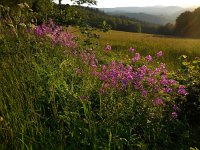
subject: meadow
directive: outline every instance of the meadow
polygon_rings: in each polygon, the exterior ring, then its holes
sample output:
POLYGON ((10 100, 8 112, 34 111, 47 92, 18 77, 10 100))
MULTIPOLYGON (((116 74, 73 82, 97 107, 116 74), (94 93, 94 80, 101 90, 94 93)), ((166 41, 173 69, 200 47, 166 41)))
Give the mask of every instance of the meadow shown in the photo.
POLYGON ((199 142, 200 137, 199 120, 199 73, 199 66, 200 60, 197 58, 200 54, 200 40, 196 39, 184 39, 172 37, 164 37, 155 35, 145 34, 128 33, 116 31, 110 31, 106 33, 100 33, 100 39, 91 39, 92 45, 85 44, 84 37, 65 31, 50 20, 47 24, 30 27, 20 27, 16 29, 14 26, 7 26, 3 20, 0 24, 0 82, 0 149, 110 149, 160 150, 171 149, 177 150, 196 149, 200 147, 199 142))
MULTIPOLYGON (((99 43, 103 46, 107 43, 108 43, 113 46, 114 52, 115 55, 117 51, 118 52, 122 54, 127 48, 132 47, 142 54, 142 55, 153 54, 158 51, 162 50, 163 51, 165 56, 163 60, 168 66, 170 68, 179 69, 176 67, 181 67, 177 63, 178 58, 182 55, 187 55, 191 59, 195 58, 200 56, 200 40, 198 39, 193 39, 170 36, 158 35, 139 33, 133 33, 118 31, 114 31, 110 31, 105 33, 99 33, 100 37, 99 43)), ((124 59, 123 55, 120 59, 124 59)))

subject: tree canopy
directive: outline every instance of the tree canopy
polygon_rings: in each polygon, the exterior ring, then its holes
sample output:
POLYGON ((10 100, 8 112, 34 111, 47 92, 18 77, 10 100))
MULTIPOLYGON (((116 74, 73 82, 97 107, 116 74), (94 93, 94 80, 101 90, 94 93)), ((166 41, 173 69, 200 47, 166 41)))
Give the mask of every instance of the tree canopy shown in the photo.
MULTIPOLYGON (((69 0, 73 2, 74 2, 74 3, 79 5, 83 4, 96 5, 97 3, 97 1, 95 0, 69 0)), ((59 5, 63 4, 62 3, 62 0, 59 0, 59 5)))
POLYGON ((187 37, 200 38, 200 7, 196 9, 193 12, 187 11, 183 13, 176 19, 175 32, 176 35, 187 37))

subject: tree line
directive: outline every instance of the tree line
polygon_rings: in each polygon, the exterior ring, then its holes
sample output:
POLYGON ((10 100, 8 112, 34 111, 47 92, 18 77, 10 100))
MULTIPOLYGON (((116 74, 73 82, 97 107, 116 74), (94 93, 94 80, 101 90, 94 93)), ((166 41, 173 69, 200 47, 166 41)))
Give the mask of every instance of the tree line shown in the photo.
POLYGON ((176 19, 176 23, 174 31, 174 34, 179 36, 188 37, 196 38, 200 38, 200 7, 196 9, 193 12, 187 11, 183 13, 176 19))
POLYGON ((17 9, 17 4, 26 2, 30 7, 33 12, 36 24, 40 24, 49 18, 51 18, 56 21, 60 25, 67 26, 71 25, 84 26, 89 26, 95 28, 101 28, 106 26, 107 28, 115 30, 131 32, 138 32, 154 34, 173 35, 184 37, 200 38, 200 8, 195 9, 193 12, 187 11, 181 14, 176 20, 175 24, 168 23, 168 24, 162 26, 140 21, 130 18, 123 16, 115 16, 109 15, 103 12, 96 8, 86 7, 82 7, 81 4, 86 4, 93 5, 97 4, 97 0, 72 0, 76 5, 61 4, 62 0, 59 0, 58 4, 54 3, 53 0, 1 0, 0 5, 8 6, 12 8, 11 13, 17 9))
POLYGON ((49 18, 51 18, 56 21, 59 25, 67 26, 71 25, 84 26, 89 26, 95 28, 101 28, 105 26, 109 27, 110 29, 122 31, 132 32, 136 32, 155 33, 156 31, 157 26, 146 23, 141 22, 135 19, 131 19, 127 17, 123 16, 117 16, 119 17, 109 15, 103 12, 102 12, 96 8, 85 7, 79 6, 82 4, 92 4, 90 5, 96 4, 96 0, 72 0, 76 5, 61 4, 61 0, 59 0, 58 4, 55 3, 51 0, 1 0, 0 5, 9 6, 11 11, 11 13, 16 11, 18 7, 18 4, 26 2, 30 7, 32 9, 34 18, 37 19, 34 21, 38 24, 39 24, 45 21, 49 18))

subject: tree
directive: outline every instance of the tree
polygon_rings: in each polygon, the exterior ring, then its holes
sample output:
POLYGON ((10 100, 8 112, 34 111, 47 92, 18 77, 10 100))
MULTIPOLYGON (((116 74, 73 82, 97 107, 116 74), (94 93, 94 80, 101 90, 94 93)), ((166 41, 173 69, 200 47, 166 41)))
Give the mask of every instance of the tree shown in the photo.
MULTIPOLYGON (((70 0, 76 4, 81 5, 82 4, 95 5, 97 4, 97 1, 95 0, 70 0)), ((59 4, 61 7, 62 3, 62 0, 59 0, 59 4)))
POLYGON ((187 36, 187 30, 188 32, 187 26, 188 26, 192 16, 192 13, 189 11, 187 11, 183 13, 176 19, 175 32, 176 35, 185 36, 187 36))
POLYGON ((172 35, 174 32, 174 25, 170 23, 165 24, 167 25, 161 26, 158 28, 158 34, 168 35, 172 35))
POLYGON ((181 36, 197 38, 200 38, 200 27, 199 29, 200 25, 200 7, 196 9, 192 12, 187 11, 181 14, 176 20, 175 30, 175 34, 181 36))
MULTIPOLYGON (((95 5, 97 4, 97 1, 95 0, 70 0, 76 4, 81 5, 82 4, 95 5)), ((60 16, 62 15, 62 0, 59 0, 60 16)))

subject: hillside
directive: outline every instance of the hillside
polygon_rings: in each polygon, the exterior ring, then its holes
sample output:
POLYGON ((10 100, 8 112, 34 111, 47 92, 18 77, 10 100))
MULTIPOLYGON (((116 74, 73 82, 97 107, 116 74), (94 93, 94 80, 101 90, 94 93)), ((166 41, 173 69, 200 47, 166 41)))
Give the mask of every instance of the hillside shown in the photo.
POLYGON ((134 18, 131 18, 127 16, 119 15, 118 16, 110 14, 105 13, 99 10, 99 9, 87 7, 83 7, 71 6, 73 8, 78 12, 80 18, 85 22, 92 27, 101 28, 104 21, 109 25, 110 25, 111 29, 115 30, 133 32, 139 32, 152 33, 156 33, 157 31, 158 26, 154 24, 150 23, 147 23, 143 21, 140 21, 134 18))
POLYGON ((126 16, 133 19, 137 19, 137 20, 150 23, 154 24, 163 25, 167 23, 174 22, 174 20, 172 19, 169 18, 171 17, 167 17, 162 15, 158 16, 159 15, 154 15, 143 13, 133 13, 117 12, 111 12, 108 14, 116 15, 114 16, 121 15, 126 16))
POLYGON ((162 6, 153 6, 149 7, 124 7, 108 8, 101 8, 99 9, 105 12, 117 12, 115 11, 121 12, 138 13, 145 13, 155 15, 170 15, 175 13, 179 11, 182 11, 184 8, 176 6, 166 6, 168 7, 162 6))
MULTIPOLYGON (((149 28, 148 24, 122 16, 116 17, 108 15, 98 10, 85 7, 53 4, 51 0, 1 0, 0 4, 10 4, 9 7, 0 5, 0 131, 0 150, 102 150, 196 150, 200 148, 200 117, 200 58, 200 39, 189 39, 177 37, 151 34, 135 33, 149 28), (131 32, 114 31, 100 32, 109 22, 117 30, 130 30, 131 32), (98 39, 87 35, 91 30, 93 34, 98 34, 98 39), (26 1, 27 3, 16 3, 26 1)), ((180 15, 177 21, 180 32, 189 23, 193 33, 200 35, 199 25, 200 8, 192 12, 187 12, 180 15)), ((83 3, 94 3, 94 0, 72 0, 78 4, 83 3)))
POLYGON ((0 149, 17 149, 58 149, 62 150, 73 149, 87 150, 88 149, 125 149, 129 150, 136 149, 189 149, 190 146, 200 147, 199 142, 200 129, 199 128, 199 81, 198 60, 191 62, 184 62, 183 64, 192 64, 187 67, 192 67, 192 72, 185 66, 184 70, 180 70, 181 61, 177 59, 182 54, 191 54, 187 57, 194 60, 196 56, 195 50, 199 50, 200 46, 199 40, 195 40, 160 37, 154 37, 155 35, 114 31, 101 34, 101 38, 94 42, 98 44, 88 46, 82 45, 83 39, 76 40, 77 35, 72 34, 56 24, 56 26, 50 19, 47 24, 43 24, 27 30, 23 28, 14 30, 0 22, 0 70, 0 141, 1 139, 0 149), (172 62, 178 69, 173 69, 172 62), (196 125, 192 127, 192 122, 196 125), (176 141, 173 140, 176 135, 176 141), (178 102, 179 99, 184 101, 178 102))
POLYGON ((182 13, 189 10, 193 10, 195 8, 184 8, 176 6, 166 6, 168 7, 160 6, 153 6, 151 7, 125 7, 107 8, 100 8, 100 10, 106 13, 116 15, 123 15, 128 17, 137 19, 138 20, 156 24, 163 25, 167 23, 174 23, 177 17, 182 13))

